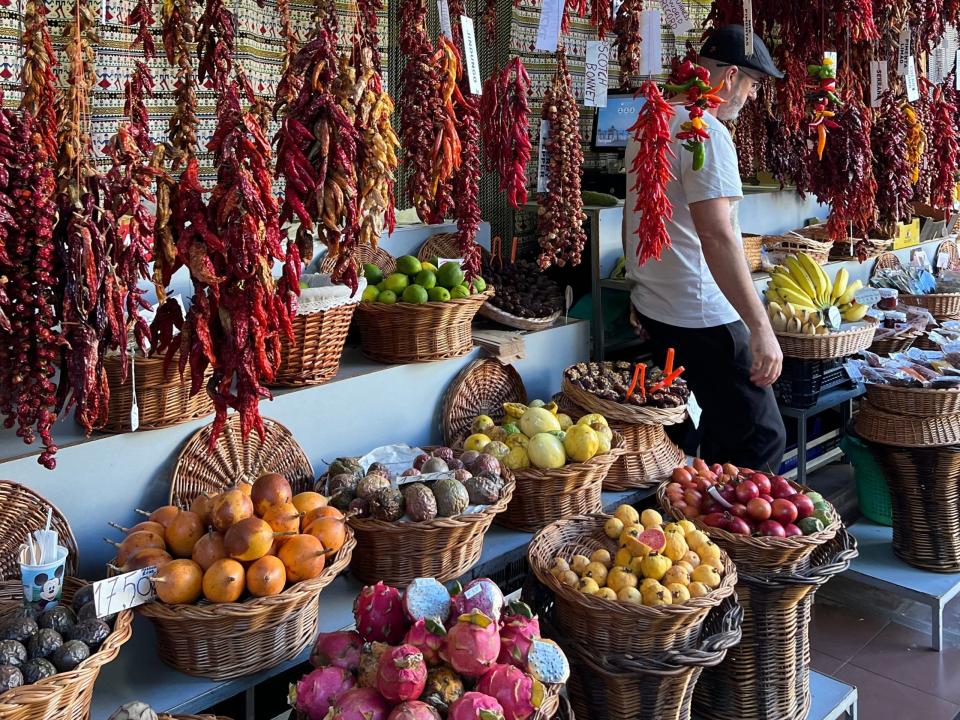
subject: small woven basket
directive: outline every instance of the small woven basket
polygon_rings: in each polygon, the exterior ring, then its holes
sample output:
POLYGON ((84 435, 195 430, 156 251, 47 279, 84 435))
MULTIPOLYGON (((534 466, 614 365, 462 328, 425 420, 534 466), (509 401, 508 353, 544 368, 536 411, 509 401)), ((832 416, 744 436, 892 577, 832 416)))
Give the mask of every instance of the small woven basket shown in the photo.
MULTIPOLYGON (((694 518, 692 522, 731 557, 739 572, 757 574, 788 572, 806 567, 810 557, 819 547, 833 539, 842 526, 840 516, 834 510, 832 522, 820 532, 815 534, 785 538, 773 537, 756 537, 730 533, 723 529, 709 526, 703 523, 701 518, 694 518)), ((685 519, 683 514, 673 508, 666 496, 666 482, 658 488, 657 495, 659 503, 665 514, 679 520, 685 519)), ((809 489, 795 483, 790 484, 799 492, 809 492, 809 489)))
POLYGON ((807 568, 786 574, 740 575, 736 590, 743 608, 742 639, 738 646, 730 650, 722 663, 703 672, 694 692, 694 713, 705 720, 806 720, 811 702, 809 682, 810 660, 809 624, 814 592, 832 577, 845 571, 857 554, 855 539, 843 528, 833 539, 817 548, 807 568))
MULTIPOLYGON (((52 509, 51 528, 57 531, 59 542, 68 552, 62 596, 63 602, 69 603, 76 592, 88 583, 75 577, 78 559, 76 540, 68 522, 62 512, 39 494, 22 485, 8 481, 0 481, 0 618, 8 611, 22 606, 24 598, 19 565, 19 548, 32 531, 45 526, 48 509, 52 509)), ((119 653, 120 648, 132 635, 132 611, 126 610, 117 615, 111 632, 99 649, 72 671, 60 673, 35 683, 0 692, 0 717, 4 720, 88 720, 94 686, 102 666, 114 660, 119 653)))
POLYGON ((665 425, 673 425, 683 422, 686 417, 686 406, 671 408, 658 408, 646 406, 636 406, 602 399, 574 384, 564 377, 561 384, 561 390, 573 403, 590 413, 599 413, 608 419, 630 424, 665 425))
POLYGON ((555 625, 562 636, 582 644, 595 655, 629 654, 635 656, 674 650, 683 650, 695 647, 700 636, 701 627, 708 613, 725 599, 733 595, 738 573, 728 556, 722 555, 726 573, 719 587, 702 597, 693 598, 682 604, 654 607, 608 600, 583 593, 576 588, 566 586, 551 574, 550 569, 558 556, 568 559, 576 554, 590 555, 598 549, 606 549, 612 554, 618 550, 617 541, 608 538, 604 531, 604 524, 610 516, 602 513, 570 517, 547 526, 535 535, 528 548, 528 563, 538 581, 554 593, 556 606, 555 625))
POLYGON ((848 330, 820 335, 810 335, 779 332, 775 333, 784 356, 810 360, 840 358, 856 354, 870 347, 877 327, 871 323, 865 323, 864 325, 848 330))
POLYGON ((929 571, 952 573, 960 572, 960 447, 919 448, 886 447, 871 445, 871 449, 877 458, 889 488, 893 523, 893 551, 905 562, 929 571))
POLYGON ((886 412, 876 407, 868 400, 861 405, 855 420, 855 428, 858 435, 868 441, 896 447, 911 447, 920 448, 960 444, 960 414, 919 417, 886 412))
POLYGON ((479 315, 503 325, 520 330, 532 331, 541 330, 550 326, 558 319, 561 313, 558 311, 544 318, 524 318, 508 313, 488 302, 483 304, 478 312, 479 315))
MULTIPOLYGON (((396 263, 395 258, 382 248, 369 245, 359 245, 354 252, 354 258, 361 270, 363 264, 372 264, 377 266, 385 276, 393 273, 396 269, 396 263)), ((327 255, 318 263, 318 272, 331 274, 335 268, 337 260, 327 255)))
POLYGON ((758 272, 762 270, 762 260, 763 236, 750 234, 742 234, 744 253, 750 272, 758 272))
POLYGON ((456 239, 456 233, 435 233, 427 238, 420 247, 417 253, 417 258, 422 262, 429 261, 431 257, 454 259, 461 257, 461 252, 456 239))
POLYGON ((499 500, 477 512, 419 522, 389 522, 368 518, 350 517, 348 521, 364 551, 355 556, 351 565, 351 573, 364 583, 373 584, 379 581, 398 587, 405 587, 417 578, 433 577, 443 583, 460 577, 476 564, 481 555, 484 536, 496 516, 506 509, 515 491, 515 481, 509 470, 503 469, 504 488, 499 500))
MULTIPOLYGON (((156 630, 158 654, 164 662, 185 674, 219 680, 232 679, 264 670, 297 656, 314 638, 317 626, 319 593, 347 568, 356 542, 348 527, 346 543, 327 562, 320 576, 290 586, 280 594, 236 603, 211 604, 204 601, 193 605, 169 605, 157 602, 140 606, 137 611, 152 621, 156 630)), ((246 442, 242 441, 239 416, 232 414, 212 451, 208 449, 210 426, 203 428, 189 440, 177 459, 170 492, 170 504, 186 507, 200 493, 214 494, 241 481, 251 481, 264 472, 277 472, 288 478, 295 493, 312 488, 313 472, 302 450, 285 427, 265 417, 266 438, 262 442, 256 432, 251 433, 246 442)))
POLYGON ((470 363, 455 377, 444 394, 441 413, 444 442, 452 447, 467 435, 472 422, 478 415, 487 415, 499 423, 504 417, 503 404, 509 402, 527 403, 527 396, 523 381, 516 369, 511 365, 506 365, 494 358, 481 358, 470 363))
POLYGON ((919 330, 911 332, 879 338, 875 337, 868 350, 878 355, 884 356, 899 352, 905 352, 910 349, 922 334, 919 330))
POLYGON ((888 385, 868 384, 866 388, 867 397, 871 404, 878 409, 889 413, 919 417, 931 417, 960 414, 960 389, 931 389, 900 387, 888 385))
POLYGON ((941 255, 945 255, 947 262, 945 267, 941 268, 938 261, 935 268, 938 272, 943 269, 947 269, 956 270, 960 269, 960 249, 955 241, 951 240, 944 240, 938 247, 936 253, 937 261, 941 255))
POLYGON ((929 311, 937 321, 960 320, 960 293, 933 293, 925 295, 901 295, 899 299, 904 304, 923 308, 929 311))
MULTIPOLYGON (((195 396, 190 397, 191 373, 189 365, 185 367, 182 379, 175 361, 168 364, 161 357, 145 357, 137 353, 127 365, 135 365, 132 374, 129 368, 126 381, 121 380, 119 355, 107 355, 103 361, 110 391, 107 422, 100 430, 113 433, 131 432, 131 410, 133 399, 133 389, 132 376, 135 375, 136 395, 140 430, 150 430, 179 424, 207 416, 215 411, 210 395, 202 388, 195 396)), ((207 381, 213 372, 209 367, 204 375, 207 381)))
POLYGON ((777 255, 795 255, 802 252, 811 257, 817 264, 824 265, 829 261, 829 255, 833 246, 833 242, 822 242, 817 240, 796 235, 764 235, 763 244, 769 253, 777 255))

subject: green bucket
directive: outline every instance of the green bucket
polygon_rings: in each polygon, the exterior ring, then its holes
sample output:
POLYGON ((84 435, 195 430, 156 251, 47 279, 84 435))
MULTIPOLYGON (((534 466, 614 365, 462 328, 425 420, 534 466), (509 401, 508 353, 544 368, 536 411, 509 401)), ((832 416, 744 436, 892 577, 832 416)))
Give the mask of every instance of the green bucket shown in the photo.
POLYGON ((841 439, 840 446, 848 458, 854 469, 860 511, 864 516, 881 525, 892 526, 892 508, 889 490, 881 468, 869 446, 849 430, 841 439))

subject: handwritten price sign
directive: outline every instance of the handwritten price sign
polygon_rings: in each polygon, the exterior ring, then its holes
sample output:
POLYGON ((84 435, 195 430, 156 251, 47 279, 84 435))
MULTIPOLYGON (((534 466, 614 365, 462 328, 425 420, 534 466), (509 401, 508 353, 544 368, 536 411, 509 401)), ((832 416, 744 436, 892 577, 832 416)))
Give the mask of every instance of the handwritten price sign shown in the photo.
POLYGON ((606 107, 607 103, 608 79, 608 73, 610 53, 610 46, 608 41, 587 41, 584 81, 584 106, 589 107, 606 107))
POLYGON ((97 617, 103 617, 153 601, 155 597, 153 585, 150 580, 157 572, 157 567, 151 566, 146 568, 102 580, 93 584, 94 599, 97 617))

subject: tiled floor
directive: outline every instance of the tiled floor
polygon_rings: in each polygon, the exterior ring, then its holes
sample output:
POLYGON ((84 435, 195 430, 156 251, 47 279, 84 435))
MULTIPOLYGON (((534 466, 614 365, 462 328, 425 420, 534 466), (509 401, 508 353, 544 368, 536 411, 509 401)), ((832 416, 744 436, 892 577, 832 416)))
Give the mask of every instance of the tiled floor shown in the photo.
MULTIPOLYGON (((944 651, 937 653, 931 650, 929 633, 892 622, 882 614, 852 610, 857 604, 835 605, 818 597, 811 622, 812 665, 813 669, 858 687, 859 717, 865 720, 904 720, 916 718, 926 720, 956 720, 960 715, 960 639, 953 633, 946 633, 944 651)), ((955 604, 945 613, 945 627, 956 630, 960 607, 955 604)))

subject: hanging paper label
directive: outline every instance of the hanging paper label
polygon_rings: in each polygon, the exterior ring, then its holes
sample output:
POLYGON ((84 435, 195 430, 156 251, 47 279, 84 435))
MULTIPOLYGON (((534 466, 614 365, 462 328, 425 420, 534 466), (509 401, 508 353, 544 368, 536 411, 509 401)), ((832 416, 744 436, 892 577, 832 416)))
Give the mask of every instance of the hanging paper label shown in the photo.
POLYGON ((911 54, 909 57, 907 72, 905 77, 906 91, 907 98, 909 102, 916 102, 920 97, 920 95, 914 58, 911 54))
POLYGON ((881 106, 880 97, 889 88, 888 77, 888 65, 886 61, 870 61, 871 85, 871 107, 876 108, 881 106))
POLYGON ((473 19, 465 15, 460 17, 467 70, 471 94, 479 96, 482 92, 482 85, 473 19))
POLYGON ((943 42, 933 49, 928 56, 928 78, 932 84, 937 85, 942 83, 946 75, 945 64, 945 46, 943 42))
POLYGON ((856 291, 854 295, 854 298, 857 303, 869 306, 875 306, 880 300, 880 293, 876 288, 866 287, 856 291))
POLYGON ((541 7, 540 21, 537 34, 535 49, 540 51, 555 52, 558 48, 562 15, 566 0, 543 0, 541 7))
POLYGON ((908 72, 908 65, 912 64, 911 32, 909 22, 905 22, 904 26, 900 33, 898 47, 898 56, 897 71, 900 76, 906 76, 908 72))
POLYGON ((954 72, 955 76, 955 89, 960 91, 960 49, 956 50, 955 59, 954 72))
POLYGON ((548 159, 546 147, 546 142, 549 137, 549 121, 542 120, 540 124, 540 135, 539 140, 538 163, 537 192, 542 193, 547 192, 549 183, 548 170, 548 159))
POLYGON ((584 105, 588 107, 607 107, 608 75, 610 52, 609 42, 605 40, 587 41, 586 48, 584 98, 584 105))
POLYGON ((694 27, 681 0, 662 0, 661 7, 664 14, 667 25, 672 29, 675 35, 679 35, 689 33, 694 27))
POLYGON ((640 30, 642 40, 641 47, 641 62, 640 75, 656 75, 662 71, 661 42, 661 14, 659 9, 641 11, 640 30))
POLYGON ((744 52, 747 57, 752 57, 754 54, 754 34, 753 17, 752 0, 743 0, 743 17, 744 39, 744 52))
POLYGON ((441 31, 449 40, 453 40, 452 26, 451 24, 448 0, 437 0, 438 12, 441 31))
POLYGON ((157 568, 153 565, 139 570, 123 574, 93 583, 92 587, 97 617, 103 617, 153 601, 155 597, 154 587, 150 580, 157 572, 157 568))

